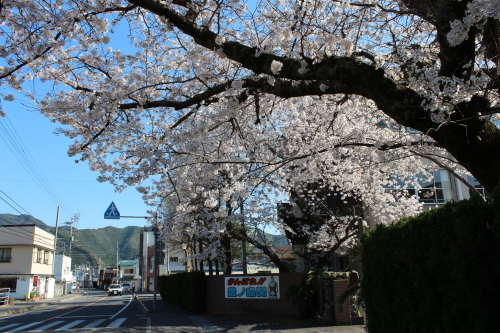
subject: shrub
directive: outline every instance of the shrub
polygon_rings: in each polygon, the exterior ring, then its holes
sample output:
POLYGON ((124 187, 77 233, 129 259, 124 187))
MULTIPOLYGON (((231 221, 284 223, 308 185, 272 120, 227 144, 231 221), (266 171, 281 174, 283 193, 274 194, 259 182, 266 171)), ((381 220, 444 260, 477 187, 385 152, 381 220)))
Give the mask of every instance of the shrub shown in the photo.
POLYGON ((287 291, 287 300, 291 301, 294 305, 298 305, 298 309, 301 317, 306 318, 312 317, 318 309, 318 277, 321 271, 312 270, 305 274, 302 279, 300 284, 292 285, 287 291))
POLYGON ((205 313, 206 283, 205 274, 200 271, 195 271, 191 272, 185 272, 167 275, 163 275, 159 277, 159 291, 162 298, 163 299, 195 314, 200 314, 205 313))
POLYGON ((363 278, 361 292, 366 307, 368 332, 373 333, 403 333, 407 332, 428 333, 481 333, 498 331, 497 313, 499 309, 500 289, 497 284, 500 279, 500 198, 498 190, 493 196, 496 200, 492 202, 485 202, 477 197, 454 203, 448 203, 444 207, 427 211, 414 218, 406 218, 391 226, 379 226, 373 231, 367 233, 362 240, 362 252, 363 278))

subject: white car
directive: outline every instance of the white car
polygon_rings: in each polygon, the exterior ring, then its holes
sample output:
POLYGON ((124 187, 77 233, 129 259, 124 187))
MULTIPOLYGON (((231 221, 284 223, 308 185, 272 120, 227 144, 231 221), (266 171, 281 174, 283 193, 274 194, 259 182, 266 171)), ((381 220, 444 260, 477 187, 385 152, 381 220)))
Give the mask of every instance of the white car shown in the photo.
POLYGON ((123 284, 122 282, 122 291, 125 292, 129 292, 131 291, 131 287, 129 283, 124 282, 123 284))
POLYGON ((111 284, 108 289, 108 295, 122 295, 122 286, 119 284, 111 284))

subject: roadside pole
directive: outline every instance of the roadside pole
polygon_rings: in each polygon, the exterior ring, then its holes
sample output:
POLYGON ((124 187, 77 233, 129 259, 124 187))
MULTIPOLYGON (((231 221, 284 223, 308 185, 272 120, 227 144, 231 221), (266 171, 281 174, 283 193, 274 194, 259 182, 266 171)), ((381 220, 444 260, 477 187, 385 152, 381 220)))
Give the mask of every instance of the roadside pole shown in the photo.
MULTIPOLYGON (((155 253, 154 256, 153 269, 153 273, 154 277, 153 282, 154 295, 153 300, 153 311, 157 310, 156 309, 156 305, 157 273, 157 265, 158 261, 157 256, 157 232, 158 230, 156 224, 157 221, 153 223, 154 243, 154 249, 155 253)), ((121 216, 114 202, 112 202, 104 214, 104 219, 109 219, 132 218, 142 218, 147 219, 147 216, 121 216)), ((118 261, 118 244, 117 246, 117 263, 118 261)), ((118 270, 118 263, 117 268, 118 270)))

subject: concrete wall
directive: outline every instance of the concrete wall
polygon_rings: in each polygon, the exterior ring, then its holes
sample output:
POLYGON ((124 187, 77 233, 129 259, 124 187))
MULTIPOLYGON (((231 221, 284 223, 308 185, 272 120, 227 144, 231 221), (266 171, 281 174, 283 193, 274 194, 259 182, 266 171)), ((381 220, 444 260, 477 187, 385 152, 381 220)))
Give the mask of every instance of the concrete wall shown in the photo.
POLYGON ((5 246, 4 247, 4 243, 0 243, 2 248, 11 248, 11 262, 2 262, 0 266, 0 274, 31 274, 33 270, 33 253, 34 249, 33 245, 5 246))
POLYGON ((73 276, 71 270, 71 258, 67 256, 61 255, 56 255, 55 257, 55 261, 54 274, 56 277, 56 281, 61 281, 65 280, 69 282, 73 281, 73 276))
MULTIPOLYGON (((225 298, 225 278, 229 275, 219 275, 207 276, 207 287, 206 308, 208 314, 255 314, 278 315, 286 315, 299 316, 298 307, 287 301, 286 293, 290 286, 296 284, 300 283, 303 273, 283 273, 281 274, 273 274, 268 276, 279 276, 280 288, 279 287, 280 299, 243 299, 225 298)), ((241 278, 241 274, 236 276, 241 278)), ((247 275, 250 277, 253 275, 247 275)))
POLYGON ((55 283, 54 290, 54 297, 58 297, 62 296, 66 294, 66 291, 67 283, 63 282, 57 282, 59 283, 55 283))

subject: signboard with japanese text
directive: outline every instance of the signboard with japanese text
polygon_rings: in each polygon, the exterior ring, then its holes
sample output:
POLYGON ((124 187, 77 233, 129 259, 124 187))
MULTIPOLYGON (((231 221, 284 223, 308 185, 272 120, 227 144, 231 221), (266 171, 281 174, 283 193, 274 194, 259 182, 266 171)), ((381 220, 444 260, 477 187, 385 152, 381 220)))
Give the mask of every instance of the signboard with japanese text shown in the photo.
POLYGON ((268 275, 266 276, 239 276, 225 277, 225 298, 235 298, 258 299, 279 299, 280 292, 279 283, 279 276, 274 276, 268 275))

